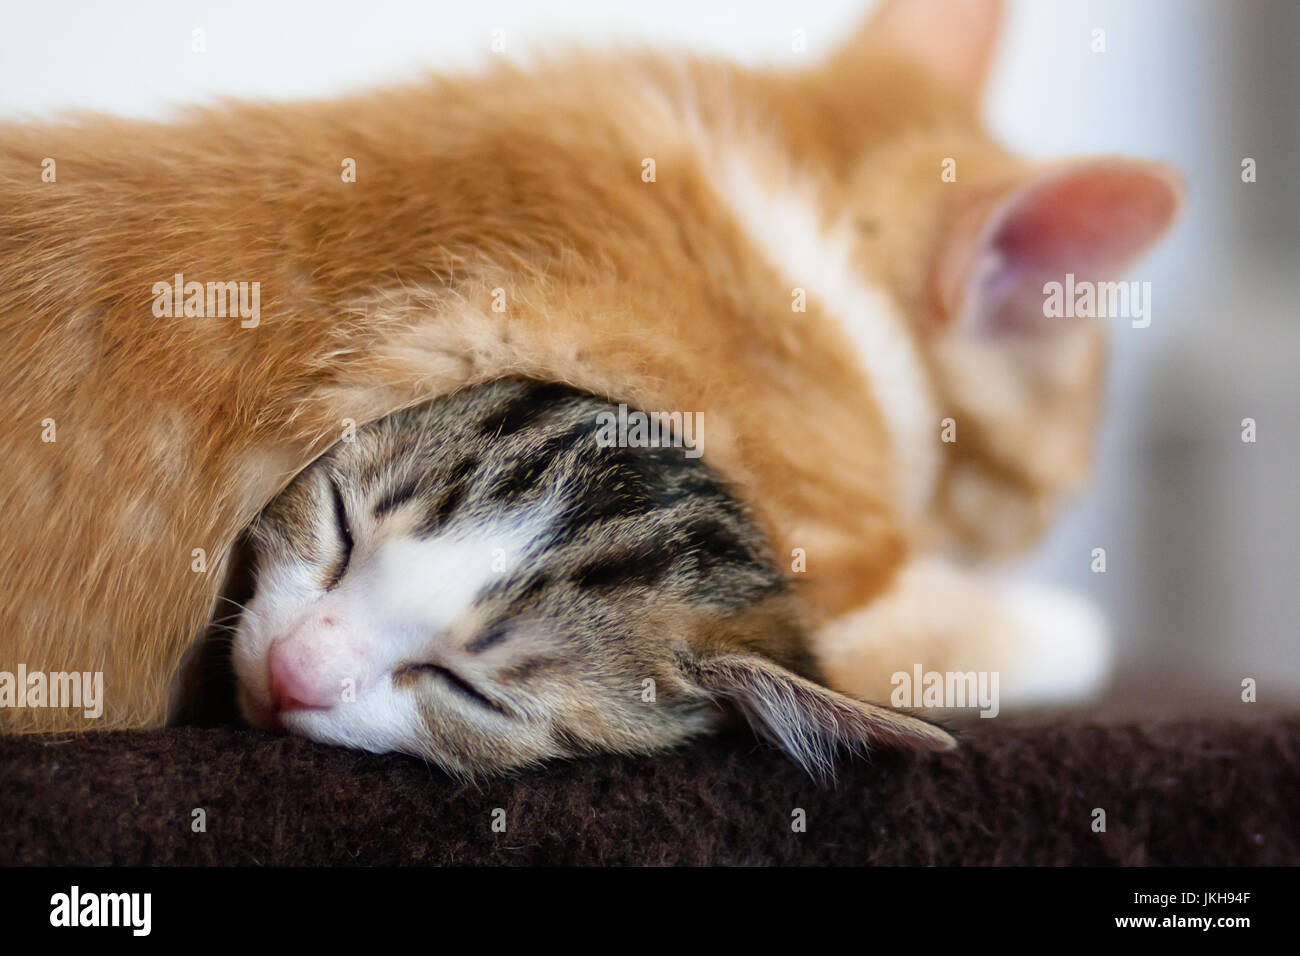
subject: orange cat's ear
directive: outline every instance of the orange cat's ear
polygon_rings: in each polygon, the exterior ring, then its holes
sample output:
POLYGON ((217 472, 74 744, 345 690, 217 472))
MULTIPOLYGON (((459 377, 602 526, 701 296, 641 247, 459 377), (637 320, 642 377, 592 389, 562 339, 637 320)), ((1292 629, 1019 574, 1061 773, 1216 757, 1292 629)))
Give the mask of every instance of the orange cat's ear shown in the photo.
POLYGON ((951 91, 974 101, 981 93, 998 35, 1001 17, 1002 0, 883 0, 858 37, 850 43, 842 55, 883 54, 904 57, 919 64, 951 91))
POLYGON ((821 778, 832 776, 836 751, 842 749, 865 751, 874 745, 913 750, 949 750, 957 743, 941 728, 901 711, 859 701, 810 681, 759 655, 735 653, 706 658, 697 663, 694 676, 704 691, 737 707, 758 733, 783 749, 810 773, 821 778))
POLYGON ((1038 330, 1044 326, 1044 285, 1072 275, 1075 280, 1111 280, 1158 239, 1174 220, 1182 202, 1182 181, 1176 172, 1161 163, 1123 159, 1098 159, 1046 169, 1025 180, 979 191, 956 200, 935 264, 936 324, 992 335, 1038 330))

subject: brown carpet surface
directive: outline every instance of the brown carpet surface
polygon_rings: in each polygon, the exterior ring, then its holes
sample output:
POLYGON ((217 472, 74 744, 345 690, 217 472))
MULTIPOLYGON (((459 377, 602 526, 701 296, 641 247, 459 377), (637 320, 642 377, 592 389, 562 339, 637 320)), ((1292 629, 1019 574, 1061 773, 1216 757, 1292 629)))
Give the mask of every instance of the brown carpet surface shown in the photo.
POLYGON ((740 735, 711 739, 657 758, 604 758, 553 765, 541 771, 475 786, 454 781, 416 759, 359 753, 246 730, 188 728, 61 738, 0 738, 0 864, 186 864, 249 865, 346 864, 904 864, 1140 864, 1219 865, 1300 864, 1300 716, 1282 714, 1245 722, 1220 719, 1114 722, 1038 716, 973 724, 955 752, 918 758, 886 754, 845 764, 834 787, 818 787, 780 755, 740 735), (1094 832, 1094 809, 1105 810, 1105 832, 1094 832), (203 810, 207 832, 194 832, 195 810, 203 810))

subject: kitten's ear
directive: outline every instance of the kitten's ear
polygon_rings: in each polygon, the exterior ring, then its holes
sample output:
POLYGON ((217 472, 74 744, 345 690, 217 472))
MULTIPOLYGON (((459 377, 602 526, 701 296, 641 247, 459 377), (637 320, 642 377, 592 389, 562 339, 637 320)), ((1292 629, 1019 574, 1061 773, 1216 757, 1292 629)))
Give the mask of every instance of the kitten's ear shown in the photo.
POLYGON ((935 323, 985 337, 1034 333, 1061 326, 1061 320, 1044 318, 1044 284, 1063 281, 1068 272, 1077 280, 1110 280, 1154 243, 1172 223, 1182 203, 1182 180, 1171 168, 1156 162, 1122 159, 1102 159, 1079 162, 1036 172, 1018 181, 990 188, 972 187, 971 194, 955 199, 933 275, 936 308, 935 323))
POLYGON ((855 700, 802 677, 761 656, 736 652, 702 659, 695 666, 695 678, 707 692, 738 707, 757 732, 783 749, 811 774, 820 778, 832 778, 836 751, 842 748, 862 752, 873 746, 915 750, 947 750, 956 746, 956 740, 941 728, 900 711, 855 700))
POLYGON ((877 53, 904 57, 917 63, 950 90, 973 102, 980 97, 999 31, 1002 5, 1001 0, 883 0, 860 33, 841 56, 877 53))

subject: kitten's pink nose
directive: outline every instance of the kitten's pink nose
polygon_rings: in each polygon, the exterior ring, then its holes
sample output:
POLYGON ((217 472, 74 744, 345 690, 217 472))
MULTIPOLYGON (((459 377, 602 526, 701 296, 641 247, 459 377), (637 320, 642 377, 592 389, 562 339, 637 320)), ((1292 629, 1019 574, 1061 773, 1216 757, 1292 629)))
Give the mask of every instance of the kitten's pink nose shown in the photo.
POLYGON ((287 710, 306 708, 328 708, 336 702, 338 695, 332 686, 328 686, 322 681, 313 678, 311 673, 290 660, 278 644, 272 648, 269 663, 269 684, 272 709, 276 715, 287 710))
POLYGON ((354 689, 360 681, 359 663, 349 649, 344 631, 332 617, 305 619, 293 631, 273 644, 268 656, 268 670, 271 705, 276 714, 290 710, 308 708, 331 708, 340 702, 350 680, 354 689))

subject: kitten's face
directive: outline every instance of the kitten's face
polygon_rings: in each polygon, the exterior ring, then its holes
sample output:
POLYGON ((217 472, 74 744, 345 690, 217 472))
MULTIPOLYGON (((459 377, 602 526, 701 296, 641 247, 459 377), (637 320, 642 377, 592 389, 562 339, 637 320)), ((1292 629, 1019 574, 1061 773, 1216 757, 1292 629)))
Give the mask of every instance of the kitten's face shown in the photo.
POLYGON ((234 657, 243 713, 253 724, 283 728, 322 742, 423 756, 455 772, 502 769, 600 748, 649 750, 670 744, 709 725, 714 715, 706 697, 693 691, 679 673, 674 656, 685 649, 645 626, 651 612, 667 613, 623 591, 603 592, 548 580, 534 558, 540 530, 557 515, 548 501, 493 521, 470 522, 427 537, 419 529, 426 516, 415 501, 379 514, 385 483, 364 493, 361 471, 370 458, 347 446, 305 472, 257 525, 257 589, 240 623, 234 657), (653 681, 654 699, 645 700, 646 681, 653 681))

